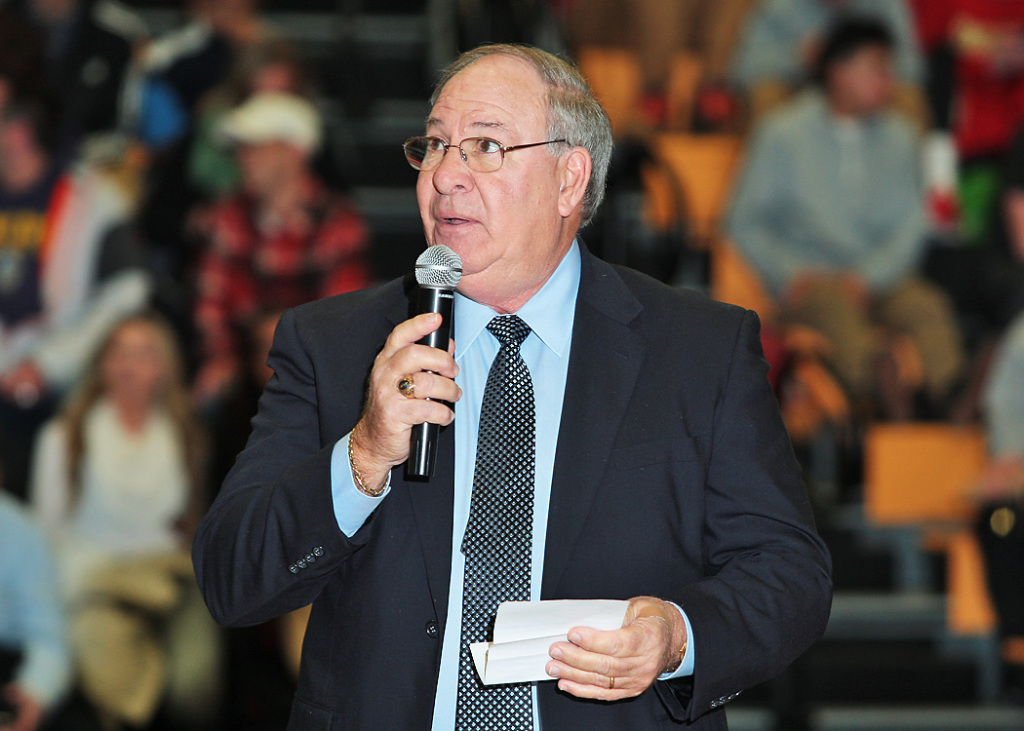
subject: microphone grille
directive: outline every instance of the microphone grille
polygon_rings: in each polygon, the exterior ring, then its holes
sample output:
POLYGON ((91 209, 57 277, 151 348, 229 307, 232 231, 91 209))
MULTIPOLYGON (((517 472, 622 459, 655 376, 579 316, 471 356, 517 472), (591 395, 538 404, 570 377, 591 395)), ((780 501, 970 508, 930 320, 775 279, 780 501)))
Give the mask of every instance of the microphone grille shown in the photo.
POLYGON ((443 245, 433 245, 427 247, 417 258, 415 268, 415 275, 417 282, 420 286, 449 289, 455 289, 462 275, 462 263, 460 257, 448 247, 443 245))

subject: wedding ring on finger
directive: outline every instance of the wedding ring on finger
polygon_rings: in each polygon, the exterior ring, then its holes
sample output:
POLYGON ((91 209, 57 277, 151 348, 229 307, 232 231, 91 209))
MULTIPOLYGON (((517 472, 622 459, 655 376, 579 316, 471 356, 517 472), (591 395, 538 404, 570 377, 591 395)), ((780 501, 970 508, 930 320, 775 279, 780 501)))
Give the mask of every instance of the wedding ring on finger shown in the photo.
POLYGON ((609 681, 610 679, 609 690, 614 690, 615 688, 615 677, 610 677, 609 681))
POLYGON ((412 375, 405 375, 397 382, 397 388, 400 393, 407 398, 415 398, 415 384, 412 375))

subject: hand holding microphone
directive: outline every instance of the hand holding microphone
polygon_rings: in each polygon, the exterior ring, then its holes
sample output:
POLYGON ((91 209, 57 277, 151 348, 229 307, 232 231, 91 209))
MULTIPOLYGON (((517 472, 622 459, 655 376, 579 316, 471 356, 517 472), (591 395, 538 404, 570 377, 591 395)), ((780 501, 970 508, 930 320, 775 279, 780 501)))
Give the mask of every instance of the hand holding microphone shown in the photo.
MULTIPOLYGON (((436 313, 441 315, 442 321, 439 327, 418 342, 423 345, 447 351, 450 338, 455 289, 461 277, 462 266, 460 257, 447 246, 435 245, 427 248, 416 260, 415 275, 420 288, 416 313, 436 313)), ((428 478, 433 476, 439 427, 437 423, 425 422, 413 427, 410 444, 410 455, 405 467, 407 476, 428 478)))
POLYGON ((360 490, 373 495, 386 484, 388 471, 393 467, 406 461, 406 475, 425 478, 433 474, 438 428, 451 423, 455 413, 449 406, 461 397, 461 390, 453 381, 459 370, 449 349, 453 293, 461 275, 461 260, 445 246, 430 246, 417 258, 416 273, 419 290, 415 317, 400 324, 394 329, 376 359, 371 372, 364 411, 351 436, 352 464, 359 475, 360 490))

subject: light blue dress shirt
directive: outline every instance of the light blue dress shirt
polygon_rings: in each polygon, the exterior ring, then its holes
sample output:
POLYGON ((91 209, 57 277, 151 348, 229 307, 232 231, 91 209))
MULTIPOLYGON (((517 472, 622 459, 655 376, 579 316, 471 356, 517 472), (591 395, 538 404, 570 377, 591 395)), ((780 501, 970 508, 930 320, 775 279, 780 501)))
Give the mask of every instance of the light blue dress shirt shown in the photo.
MULTIPOLYGON (((464 392, 455 409, 455 447, 456 459, 451 573, 448 619, 445 626, 432 729, 436 731, 454 730, 465 561, 461 546, 468 519, 481 408, 487 376, 501 343, 485 328, 496 312, 457 293, 453 319, 456 359, 460 369, 456 382, 464 392)), ((531 578, 531 600, 540 599, 551 485, 569 358, 574 314, 580 278, 580 250, 575 242, 547 282, 516 314, 528 324, 532 331, 519 350, 530 372, 534 388, 537 431, 531 578)), ((351 537, 388 493, 390 487, 378 498, 368 497, 355 488, 348 463, 346 435, 335 447, 332 454, 332 486, 339 527, 351 537)), ((692 674, 693 660, 691 639, 683 665, 668 678, 692 674)), ((534 729, 541 731, 534 690, 534 729)), ((683 614, 691 638, 689 621, 683 614)))
POLYGON ((51 708, 69 689, 72 674, 71 655, 66 634, 66 620, 58 594, 56 574, 49 547, 41 531, 14 498, 0 492, 0 647, 22 651, 22 660, 14 681, 45 708, 51 708))

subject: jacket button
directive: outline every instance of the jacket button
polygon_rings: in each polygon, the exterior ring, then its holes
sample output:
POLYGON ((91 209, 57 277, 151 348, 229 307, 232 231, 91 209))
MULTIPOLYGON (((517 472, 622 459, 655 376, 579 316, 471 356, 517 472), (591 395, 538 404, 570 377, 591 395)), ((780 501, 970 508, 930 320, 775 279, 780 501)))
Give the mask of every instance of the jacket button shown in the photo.
POLYGON ((297 563, 295 564, 298 568, 302 569, 306 568, 307 564, 304 560, 301 559, 295 562, 297 563))
POLYGON ((319 546, 317 546, 312 549, 312 553, 317 557, 321 557, 324 553, 324 549, 319 546))
POLYGON ((315 556, 311 553, 305 556, 305 561, 308 563, 313 563, 317 560, 315 556))
POLYGON ((289 571, 294 574, 298 573, 299 570, 297 566, 293 564, 288 567, 289 571))
POLYGON ((432 620, 427 622, 425 627, 425 631, 428 636, 432 638, 437 638, 439 635, 439 628, 438 623, 432 620))

